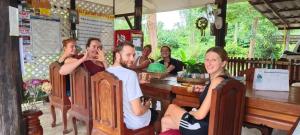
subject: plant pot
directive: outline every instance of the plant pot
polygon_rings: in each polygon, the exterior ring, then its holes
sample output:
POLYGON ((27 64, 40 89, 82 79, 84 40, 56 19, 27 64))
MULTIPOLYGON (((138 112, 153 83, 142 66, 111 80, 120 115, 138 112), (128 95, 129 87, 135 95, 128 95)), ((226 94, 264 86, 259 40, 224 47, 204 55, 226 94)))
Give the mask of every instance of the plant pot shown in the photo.
POLYGON ((23 111, 23 121, 24 119, 27 135, 43 135, 43 129, 41 125, 40 124, 39 116, 41 116, 43 114, 42 111, 38 110, 25 110, 27 111, 23 111))

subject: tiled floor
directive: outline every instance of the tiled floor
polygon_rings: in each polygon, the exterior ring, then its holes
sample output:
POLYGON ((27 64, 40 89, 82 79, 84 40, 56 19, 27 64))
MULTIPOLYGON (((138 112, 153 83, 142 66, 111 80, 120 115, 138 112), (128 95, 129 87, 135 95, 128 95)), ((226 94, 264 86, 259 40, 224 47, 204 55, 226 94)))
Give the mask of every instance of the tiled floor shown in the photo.
MULTIPOLYGON (((51 127, 52 119, 50 112, 49 105, 48 103, 44 103, 43 105, 42 103, 38 105, 41 110, 42 110, 43 114, 40 118, 40 121, 43 128, 44 135, 62 135, 62 129, 63 131, 62 123, 61 114, 59 109, 56 110, 57 122, 57 126, 53 128, 51 127)), ((260 131, 256 129, 249 129, 245 127, 243 127, 242 131, 242 135, 261 135, 260 131)), ((84 123, 80 122, 77 123, 78 127, 78 135, 85 135, 86 133, 86 129, 84 123)), ((283 131, 277 130, 273 130, 273 131, 272 135, 286 135, 287 133, 283 131)), ((70 119, 68 119, 68 129, 72 130, 72 123, 70 119)), ((73 131, 69 133, 69 135, 73 135, 74 133, 73 131)))

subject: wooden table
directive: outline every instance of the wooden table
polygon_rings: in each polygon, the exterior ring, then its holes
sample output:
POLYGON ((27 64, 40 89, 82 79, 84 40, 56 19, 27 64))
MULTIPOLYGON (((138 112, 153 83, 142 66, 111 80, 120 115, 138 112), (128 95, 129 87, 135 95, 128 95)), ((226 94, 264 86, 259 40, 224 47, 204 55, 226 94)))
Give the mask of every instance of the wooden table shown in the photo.
MULTIPOLYGON (((290 92, 285 92, 263 91, 253 90, 251 85, 247 85, 246 98, 246 109, 244 121, 247 122, 260 125, 264 125, 272 128, 284 130, 289 131, 300 115, 300 87, 290 87, 290 92)), ((187 93, 186 88, 177 83, 175 77, 169 77, 164 80, 152 80, 151 83, 141 85, 142 90, 145 96, 149 96, 156 100, 160 100, 162 103, 162 110, 159 117, 160 119, 167 107, 171 102, 179 102, 182 104, 191 105, 195 106, 199 105, 197 94, 187 93), (175 92, 177 97, 174 101, 175 96, 175 92)))
POLYGON ((300 115, 300 87, 290 87, 290 92, 285 92, 267 91, 253 90, 252 85, 246 85, 247 89, 246 98, 246 110, 245 121, 250 123, 257 124, 261 124, 272 128, 284 130, 289 131, 300 115))
POLYGON ((171 93, 172 87, 172 86, 177 85, 178 85, 176 81, 172 78, 167 78, 163 80, 153 79, 152 78, 151 83, 143 84, 141 84, 141 88, 143 93, 146 97, 148 97, 152 98, 152 104, 154 105, 153 108, 156 108, 155 103, 156 105, 156 101, 160 101, 161 103, 161 110, 157 112, 159 113, 157 121, 155 123, 155 129, 158 131, 160 131, 161 126, 160 122, 161 118, 174 97, 174 94, 171 93))

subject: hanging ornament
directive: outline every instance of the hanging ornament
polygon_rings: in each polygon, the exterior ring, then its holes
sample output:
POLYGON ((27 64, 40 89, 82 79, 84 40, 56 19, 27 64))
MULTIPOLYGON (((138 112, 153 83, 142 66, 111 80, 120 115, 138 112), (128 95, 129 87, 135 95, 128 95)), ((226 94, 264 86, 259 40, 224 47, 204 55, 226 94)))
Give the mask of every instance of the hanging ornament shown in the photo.
POLYGON ((207 28, 208 24, 208 20, 207 19, 203 17, 199 17, 196 21, 196 23, 195 23, 197 28, 200 30, 201 34, 201 36, 205 36, 205 29, 207 28))
POLYGON ((221 29, 223 26, 222 19, 223 18, 219 16, 221 13, 221 9, 216 9, 214 12, 215 21, 214 24, 216 29, 221 29))

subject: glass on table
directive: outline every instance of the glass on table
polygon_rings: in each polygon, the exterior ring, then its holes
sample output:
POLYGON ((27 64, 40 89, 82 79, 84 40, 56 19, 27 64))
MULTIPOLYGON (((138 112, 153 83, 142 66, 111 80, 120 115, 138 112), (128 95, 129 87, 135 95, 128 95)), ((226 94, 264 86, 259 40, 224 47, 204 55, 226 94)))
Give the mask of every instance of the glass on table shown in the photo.
POLYGON ((150 83, 150 81, 151 77, 149 73, 143 72, 139 73, 138 75, 140 83, 150 83))

